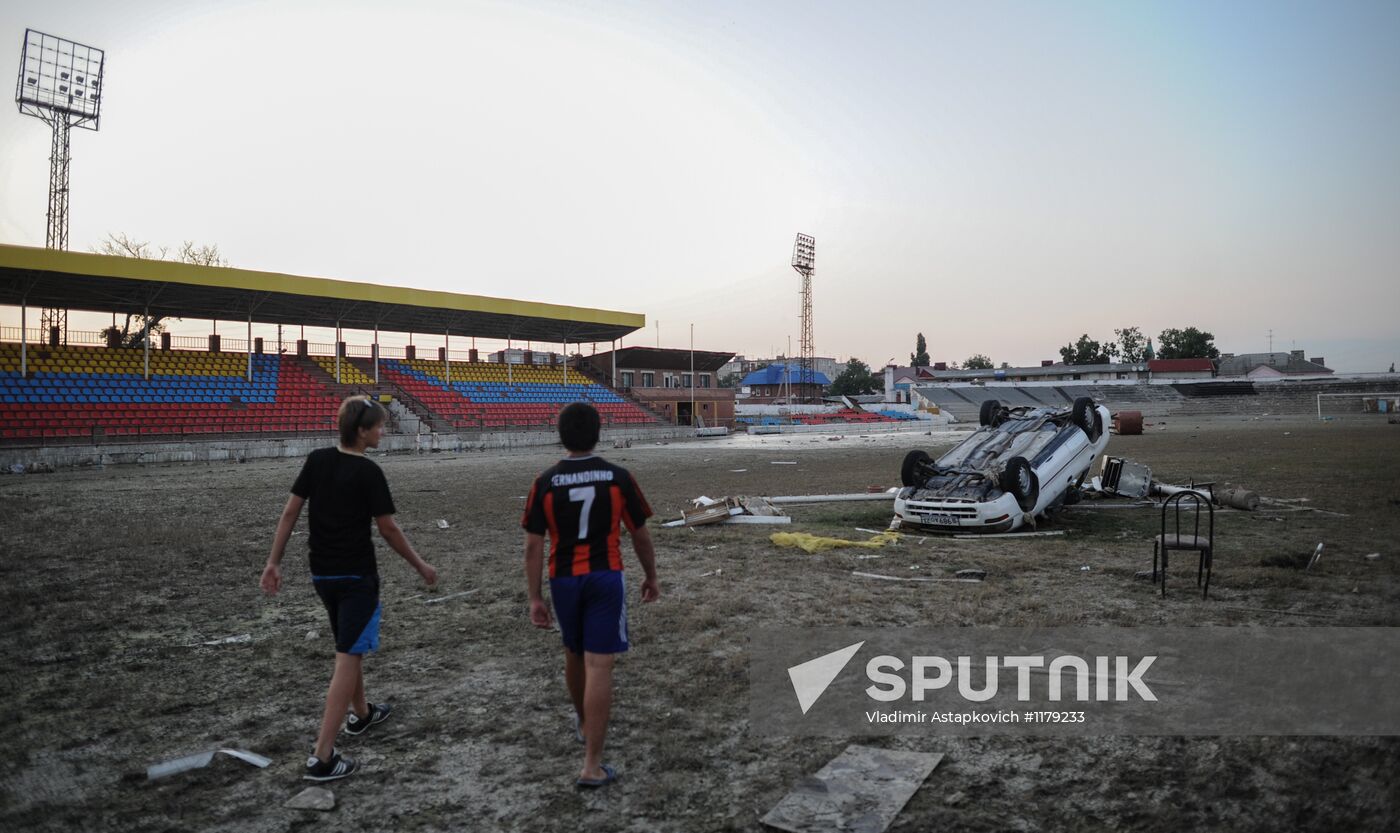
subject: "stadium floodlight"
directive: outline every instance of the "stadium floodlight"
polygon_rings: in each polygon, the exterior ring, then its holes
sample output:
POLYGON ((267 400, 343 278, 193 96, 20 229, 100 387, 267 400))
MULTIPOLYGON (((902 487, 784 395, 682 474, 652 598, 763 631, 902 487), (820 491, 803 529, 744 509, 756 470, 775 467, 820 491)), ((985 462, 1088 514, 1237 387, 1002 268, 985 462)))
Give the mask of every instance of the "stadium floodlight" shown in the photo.
POLYGON ((16 102, 21 113, 39 118, 52 127, 52 143, 46 247, 66 251, 68 240, 69 164, 69 134, 72 127, 99 130, 105 57, 102 50, 26 28, 17 83, 16 102))
POLYGON ((95 131, 99 129, 102 86, 105 58, 102 50, 26 28, 17 86, 16 100, 21 113, 37 117, 49 123, 62 120, 70 127, 78 127, 95 131))
MULTIPOLYGON (((99 130, 105 60, 103 50, 26 28, 24 37, 15 99, 20 112, 40 119, 52 127, 52 139, 46 234, 46 248, 66 251, 68 246, 69 210, 70 130, 75 127, 95 131, 99 130)), ((66 344, 66 310, 44 309, 40 324, 47 336, 56 326, 66 344)))
POLYGON ((812 288, 811 278, 814 272, 815 256, 815 239, 811 236, 799 233, 796 237, 794 245, 791 266, 802 276, 799 350, 801 354, 799 362, 800 384, 809 385, 803 390, 810 391, 810 385, 814 384, 815 356, 813 329, 812 288))
POLYGON ((815 241, 813 237, 800 233, 796 235, 791 264, 793 268, 801 274, 807 275, 814 271, 815 253, 815 241))

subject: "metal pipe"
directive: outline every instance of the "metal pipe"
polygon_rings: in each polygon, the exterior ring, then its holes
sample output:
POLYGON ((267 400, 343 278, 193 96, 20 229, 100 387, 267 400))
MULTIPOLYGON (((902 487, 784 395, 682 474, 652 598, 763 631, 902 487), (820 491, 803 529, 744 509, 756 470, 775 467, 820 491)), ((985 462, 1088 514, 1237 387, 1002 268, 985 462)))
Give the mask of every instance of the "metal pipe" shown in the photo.
POLYGON ((252 382, 252 369, 253 341, 251 332, 252 318, 251 309, 248 316, 247 331, 247 359, 246 380, 252 382))
POLYGON ((379 326, 376 321, 374 333, 374 355, 373 359, 374 367, 374 381, 377 386, 379 383, 379 356, 380 350, 378 338, 379 336, 379 326))
POLYGON ((149 360, 150 334, 150 325, 149 306, 146 305, 144 315, 144 329, 143 372, 145 380, 149 381, 150 377, 149 360))
POLYGON ((27 321, 27 298, 22 298, 21 303, 21 326, 20 330, 21 350, 21 378, 26 378, 28 373, 27 362, 27 335, 26 331, 27 321))
POLYGON ((337 384, 341 383, 341 352, 342 333, 340 321, 337 319, 336 326, 335 344, 333 351, 335 355, 335 380, 337 384))

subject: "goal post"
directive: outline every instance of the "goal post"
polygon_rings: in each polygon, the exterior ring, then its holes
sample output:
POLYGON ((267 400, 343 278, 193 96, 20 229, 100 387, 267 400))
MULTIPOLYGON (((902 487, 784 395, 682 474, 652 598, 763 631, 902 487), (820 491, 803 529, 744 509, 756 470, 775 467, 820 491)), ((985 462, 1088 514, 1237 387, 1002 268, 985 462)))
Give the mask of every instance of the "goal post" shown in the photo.
POLYGON ((1400 392, 1353 392, 1349 393, 1316 393, 1316 401, 1317 419, 1322 420, 1345 416, 1372 414, 1397 414, 1400 410, 1400 392))

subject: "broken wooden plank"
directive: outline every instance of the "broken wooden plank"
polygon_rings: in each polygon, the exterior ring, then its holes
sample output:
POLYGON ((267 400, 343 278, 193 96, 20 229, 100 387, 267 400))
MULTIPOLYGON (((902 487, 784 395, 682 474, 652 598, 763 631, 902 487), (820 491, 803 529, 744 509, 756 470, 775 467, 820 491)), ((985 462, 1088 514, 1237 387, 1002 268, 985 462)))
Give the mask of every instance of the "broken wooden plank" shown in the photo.
POLYGON ((942 753, 911 752, 850 745, 814 775, 802 779, 761 820, 765 825, 792 833, 817 833, 821 831, 858 831, 862 833, 883 833, 943 758, 942 753))

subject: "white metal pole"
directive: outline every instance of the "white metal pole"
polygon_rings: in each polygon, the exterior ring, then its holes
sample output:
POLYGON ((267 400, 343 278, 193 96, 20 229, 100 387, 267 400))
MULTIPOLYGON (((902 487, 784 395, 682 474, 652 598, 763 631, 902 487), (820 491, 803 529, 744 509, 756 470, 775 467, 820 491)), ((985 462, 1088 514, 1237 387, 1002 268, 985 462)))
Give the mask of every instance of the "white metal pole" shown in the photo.
POLYGON ((252 381, 253 347, 253 341, 251 329, 252 321, 252 313, 251 309, 248 316, 247 331, 247 339, 246 343, 247 351, 247 365, 245 377, 247 381, 252 381))
POLYGON ((569 357, 568 350, 568 343, 567 340, 563 343, 564 354, 563 361, 563 384, 567 387, 568 382, 567 365, 569 357))
POLYGON ((507 350, 502 354, 506 364, 508 375, 508 384, 513 386, 512 365, 510 358, 511 346, 511 340, 508 336, 507 343, 507 350))
POLYGON ((444 334, 444 349, 443 353, 444 359, 444 381, 450 388, 450 329, 445 329, 444 334))
POLYGON ((150 380, 149 357, 150 335, 150 327, 149 306, 145 306, 144 323, 145 328, 143 360, 143 372, 145 380, 150 380))
POLYGON ((338 320, 336 324, 335 344, 333 350, 335 357, 335 380, 337 384, 341 384, 341 350, 342 332, 340 323, 338 320))
POLYGON ((617 376, 617 341, 613 339, 611 352, 612 360, 612 385, 615 389, 618 383, 617 376))
POLYGON ((377 386, 379 383, 379 356, 380 352, 379 339, 379 326, 376 321, 374 335, 374 355, 373 359, 374 367, 374 381, 377 386))
POLYGON ((690 361, 691 381, 691 424, 693 427, 696 423, 696 408, 695 391, 696 383, 694 359, 694 326, 691 322, 690 329, 690 361))
POLYGON ((26 330, 27 322, 27 298, 22 298, 21 305, 21 326, 20 330, 21 350, 21 378, 26 378, 28 373, 27 362, 27 334, 26 330))

